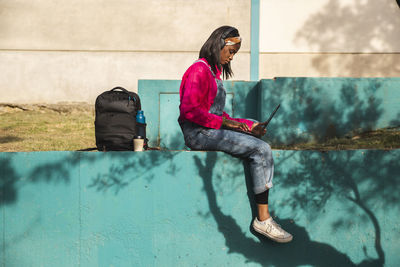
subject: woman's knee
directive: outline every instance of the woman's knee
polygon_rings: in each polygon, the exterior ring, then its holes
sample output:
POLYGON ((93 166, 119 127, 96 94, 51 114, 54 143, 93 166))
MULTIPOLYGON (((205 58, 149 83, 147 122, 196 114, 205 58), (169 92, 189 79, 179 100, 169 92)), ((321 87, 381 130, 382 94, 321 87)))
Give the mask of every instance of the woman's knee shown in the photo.
POLYGON ((272 150, 269 144, 263 141, 261 143, 260 141, 257 147, 257 150, 260 154, 268 156, 272 155, 272 150))

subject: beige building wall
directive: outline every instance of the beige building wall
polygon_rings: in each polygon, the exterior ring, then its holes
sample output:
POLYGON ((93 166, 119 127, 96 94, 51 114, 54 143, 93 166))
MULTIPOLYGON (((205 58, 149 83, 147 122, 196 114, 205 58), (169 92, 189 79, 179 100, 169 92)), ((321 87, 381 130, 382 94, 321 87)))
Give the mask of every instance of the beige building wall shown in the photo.
MULTIPOLYGON (((237 26, 244 40, 241 50, 233 62, 234 80, 250 80, 250 26, 251 0, 97 0, 77 0, 63 1, 41 0, 0 0, 0 102, 29 103, 36 102, 82 101, 93 103, 98 94, 115 86, 122 86, 136 92, 138 79, 180 79, 186 69, 197 57, 199 49, 214 28, 225 24, 237 26)), ((260 0, 260 79, 282 76, 375 77, 400 76, 400 9, 394 0, 260 0)))
POLYGON ((237 27, 244 39, 241 50, 233 64, 236 80, 248 80, 250 76, 250 1, 236 0, 223 0, 219 1, 205 0, 81 0, 60 1, 39 0, 0 0, 0 102, 28 103, 37 102, 82 101, 93 103, 98 94, 115 86, 121 86, 136 92, 138 79, 180 79, 187 68, 197 57, 199 49, 214 29, 222 25, 232 25, 237 27))
POLYGON ((400 76, 400 9, 395 0, 260 0, 260 78, 282 77, 286 76, 343 77, 385 77, 400 76))

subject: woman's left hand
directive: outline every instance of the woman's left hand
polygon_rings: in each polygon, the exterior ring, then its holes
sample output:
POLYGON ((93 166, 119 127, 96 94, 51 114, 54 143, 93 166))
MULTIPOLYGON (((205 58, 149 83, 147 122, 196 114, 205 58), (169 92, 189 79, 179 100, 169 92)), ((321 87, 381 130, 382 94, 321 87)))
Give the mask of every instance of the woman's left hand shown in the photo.
POLYGON ((258 137, 261 137, 266 134, 266 129, 259 123, 255 123, 252 125, 251 132, 258 137))

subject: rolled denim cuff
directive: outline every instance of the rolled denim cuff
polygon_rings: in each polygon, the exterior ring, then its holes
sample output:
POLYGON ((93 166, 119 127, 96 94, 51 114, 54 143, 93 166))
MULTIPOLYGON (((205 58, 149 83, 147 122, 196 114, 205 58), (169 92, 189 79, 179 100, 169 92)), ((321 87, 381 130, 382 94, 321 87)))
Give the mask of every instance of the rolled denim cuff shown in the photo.
POLYGON ((269 189, 273 187, 273 183, 272 182, 268 182, 265 186, 259 187, 255 187, 253 188, 254 194, 259 194, 264 192, 269 189))

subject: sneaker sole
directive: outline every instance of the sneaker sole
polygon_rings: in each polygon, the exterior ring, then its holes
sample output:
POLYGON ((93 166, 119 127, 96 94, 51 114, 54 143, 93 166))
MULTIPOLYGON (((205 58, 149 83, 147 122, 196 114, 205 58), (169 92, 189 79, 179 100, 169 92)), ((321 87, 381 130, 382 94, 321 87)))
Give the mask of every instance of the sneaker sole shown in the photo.
POLYGON ((275 236, 270 235, 266 232, 260 229, 258 229, 253 223, 253 229, 260 234, 276 242, 281 243, 287 243, 293 240, 293 236, 291 236, 287 238, 283 239, 274 237, 275 236))

